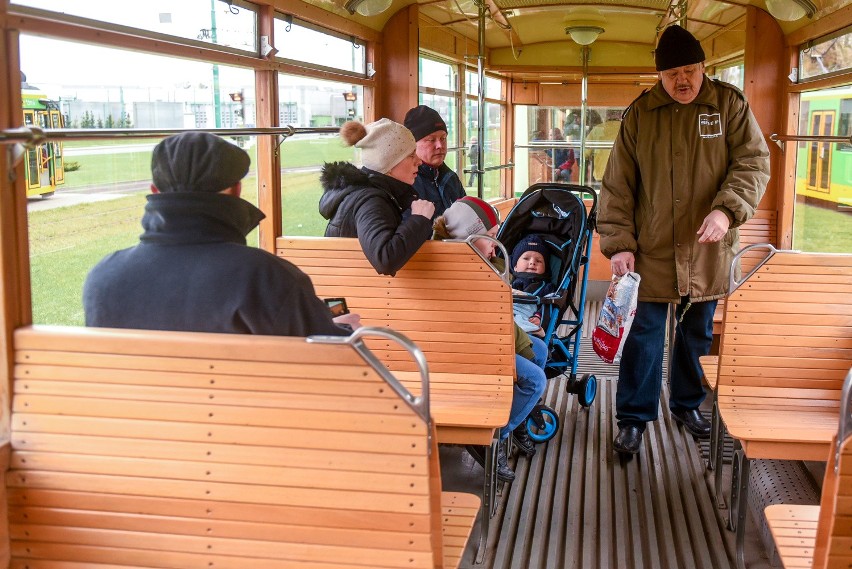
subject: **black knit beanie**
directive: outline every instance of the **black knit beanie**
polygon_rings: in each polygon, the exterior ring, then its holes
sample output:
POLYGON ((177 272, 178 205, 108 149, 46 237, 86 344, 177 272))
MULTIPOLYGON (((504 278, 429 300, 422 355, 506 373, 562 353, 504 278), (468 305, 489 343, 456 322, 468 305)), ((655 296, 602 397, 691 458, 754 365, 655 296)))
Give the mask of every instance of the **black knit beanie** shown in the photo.
POLYGON ((404 126, 408 128, 413 133, 416 142, 437 131, 442 130, 447 133, 447 127, 445 122, 437 111, 425 105, 420 105, 409 110, 404 119, 404 126))
POLYGON ((218 136, 202 132, 185 132, 164 139, 153 148, 151 168, 153 185, 162 193, 177 192, 219 192, 234 185, 245 177, 250 165, 249 155, 242 149, 218 136))
POLYGON ((659 40, 657 47, 654 53, 656 70, 661 71, 678 67, 700 63, 704 61, 706 57, 699 41, 687 30, 677 25, 672 25, 665 29, 659 40))

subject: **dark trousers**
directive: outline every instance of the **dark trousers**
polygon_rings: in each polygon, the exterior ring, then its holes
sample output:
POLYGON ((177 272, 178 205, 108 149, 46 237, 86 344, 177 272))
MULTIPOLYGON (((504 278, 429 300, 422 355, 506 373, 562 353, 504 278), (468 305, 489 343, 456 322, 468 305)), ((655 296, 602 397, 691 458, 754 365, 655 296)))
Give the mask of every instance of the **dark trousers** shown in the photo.
MULTIPOLYGON (((668 303, 639 302, 634 320, 623 349, 616 395, 616 416, 619 427, 634 425, 644 429, 645 422, 657 420, 662 378, 663 354, 667 324, 668 303)), ((677 324, 670 379, 670 408, 674 410, 686 410, 697 409, 706 396, 701 382, 703 374, 698 357, 708 354, 711 346, 713 318, 717 302, 711 301, 694 303, 684 312, 687 303, 685 298, 676 309, 677 324)))

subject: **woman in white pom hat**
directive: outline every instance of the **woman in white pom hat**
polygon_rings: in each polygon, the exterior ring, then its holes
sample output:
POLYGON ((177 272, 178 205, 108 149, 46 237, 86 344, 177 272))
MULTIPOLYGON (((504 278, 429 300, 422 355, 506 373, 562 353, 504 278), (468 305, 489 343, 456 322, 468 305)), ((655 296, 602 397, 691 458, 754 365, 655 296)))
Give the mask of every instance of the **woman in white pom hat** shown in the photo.
POLYGON ((324 236, 331 237, 357 237, 367 258, 380 274, 394 275, 432 235, 433 202, 419 199, 412 185, 421 162, 416 153, 416 143, 410 130, 400 124, 385 118, 367 125, 354 121, 346 122, 339 133, 346 144, 360 149, 363 167, 359 168, 347 162, 333 162, 324 164, 320 180, 324 191, 319 204, 319 211, 329 222, 324 236))

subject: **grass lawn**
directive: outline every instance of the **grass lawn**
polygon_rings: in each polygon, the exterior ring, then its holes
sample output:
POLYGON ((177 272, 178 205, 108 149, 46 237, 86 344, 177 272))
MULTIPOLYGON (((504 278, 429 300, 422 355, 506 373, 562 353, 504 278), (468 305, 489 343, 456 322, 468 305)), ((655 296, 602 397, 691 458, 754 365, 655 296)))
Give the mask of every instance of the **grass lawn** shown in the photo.
POLYGON ((793 248, 805 251, 815 252, 852 253, 852 213, 839 212, 807 204, 797 203, 794 216, 793 248))

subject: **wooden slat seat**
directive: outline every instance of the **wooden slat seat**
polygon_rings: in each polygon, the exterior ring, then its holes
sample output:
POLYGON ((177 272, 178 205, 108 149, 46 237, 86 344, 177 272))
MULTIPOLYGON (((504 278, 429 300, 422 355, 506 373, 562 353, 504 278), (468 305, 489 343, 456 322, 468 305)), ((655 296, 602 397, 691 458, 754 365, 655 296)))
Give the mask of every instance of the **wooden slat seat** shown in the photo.
POLYGON ((846 380, 845 402, 840 417, 840 426, 829 453, 820 506, 775 504, 766 508, 765 515, 783 565, 787 569, 810 568, 827 569, 852 568, 852 400, 852 370, 846 380))
POLYGON ((738 562, 742 563, 742 543, 747 501, 749 459, 802 460, 825 460, 837 425, 843 380, 852 359, 852 255, 844 255, 777 251, 728 297, 722 332, 718 365, 717 403, 723 426, 735 441, 735 476, 732 494, 732 524, 737 530, 738 562))
MULTIPOLYGON (((432 415, 437 426, 439 442, 489 445, 495 429, 506 424, 513 394, 514 360, 510 287, 465 243, 430 241, 393 277, 378 274, 365 257, 357 239, 296 237, 280 237, 277 242, 277 254, 295 264, 310 276, 318 295, 322 297, 345 297, 351 311, 360 314, 362 323, 369 326, 389 327, 406 335, 422 349, 429 363, 432 415)), ((415 390, 418 379, 412 359, 390 341, 374 340, 367 342, 373 352, 408 386, 415 390)))
POLYGON ((699 360, 704 374, 704 378, 708 386, 711 390, 715 391, 718 377, 718 356, 710 355, 706 356, 701 356, 699 360))
POLYGON ((514 197, 510 198, 505 198, 488 202, 498 211, 501 222, 505 220, 508 214, 518 201, 518 197, 514 197))
POLYGON ((6 473, 12 567, 51 568, 84 566, 197 568, 362 567, 456 567, 479 508, 478 496, 440 492, 440 470, 433 426, 393 388, 353 345, 307 342, 302 338, 83 328, 31 327, 16 331, 10 470, 6 473))
MULTIPOLYGON (((739 228, 740 242, 740 248, 744 248, 750 245, 767 243, 773 245, 777 243, 776 233, 777 229, 777 212, 773 210, 758 210, 753 217, 739 228)), ((766 255, 764 250, 755 250, 746 253, 741 257, 740 264, 742 275, 748 274, 766 255)), ((721 333, 725 300, 722 299, 718 302, 713 322, 713 334, 717 335, 721 333)))

